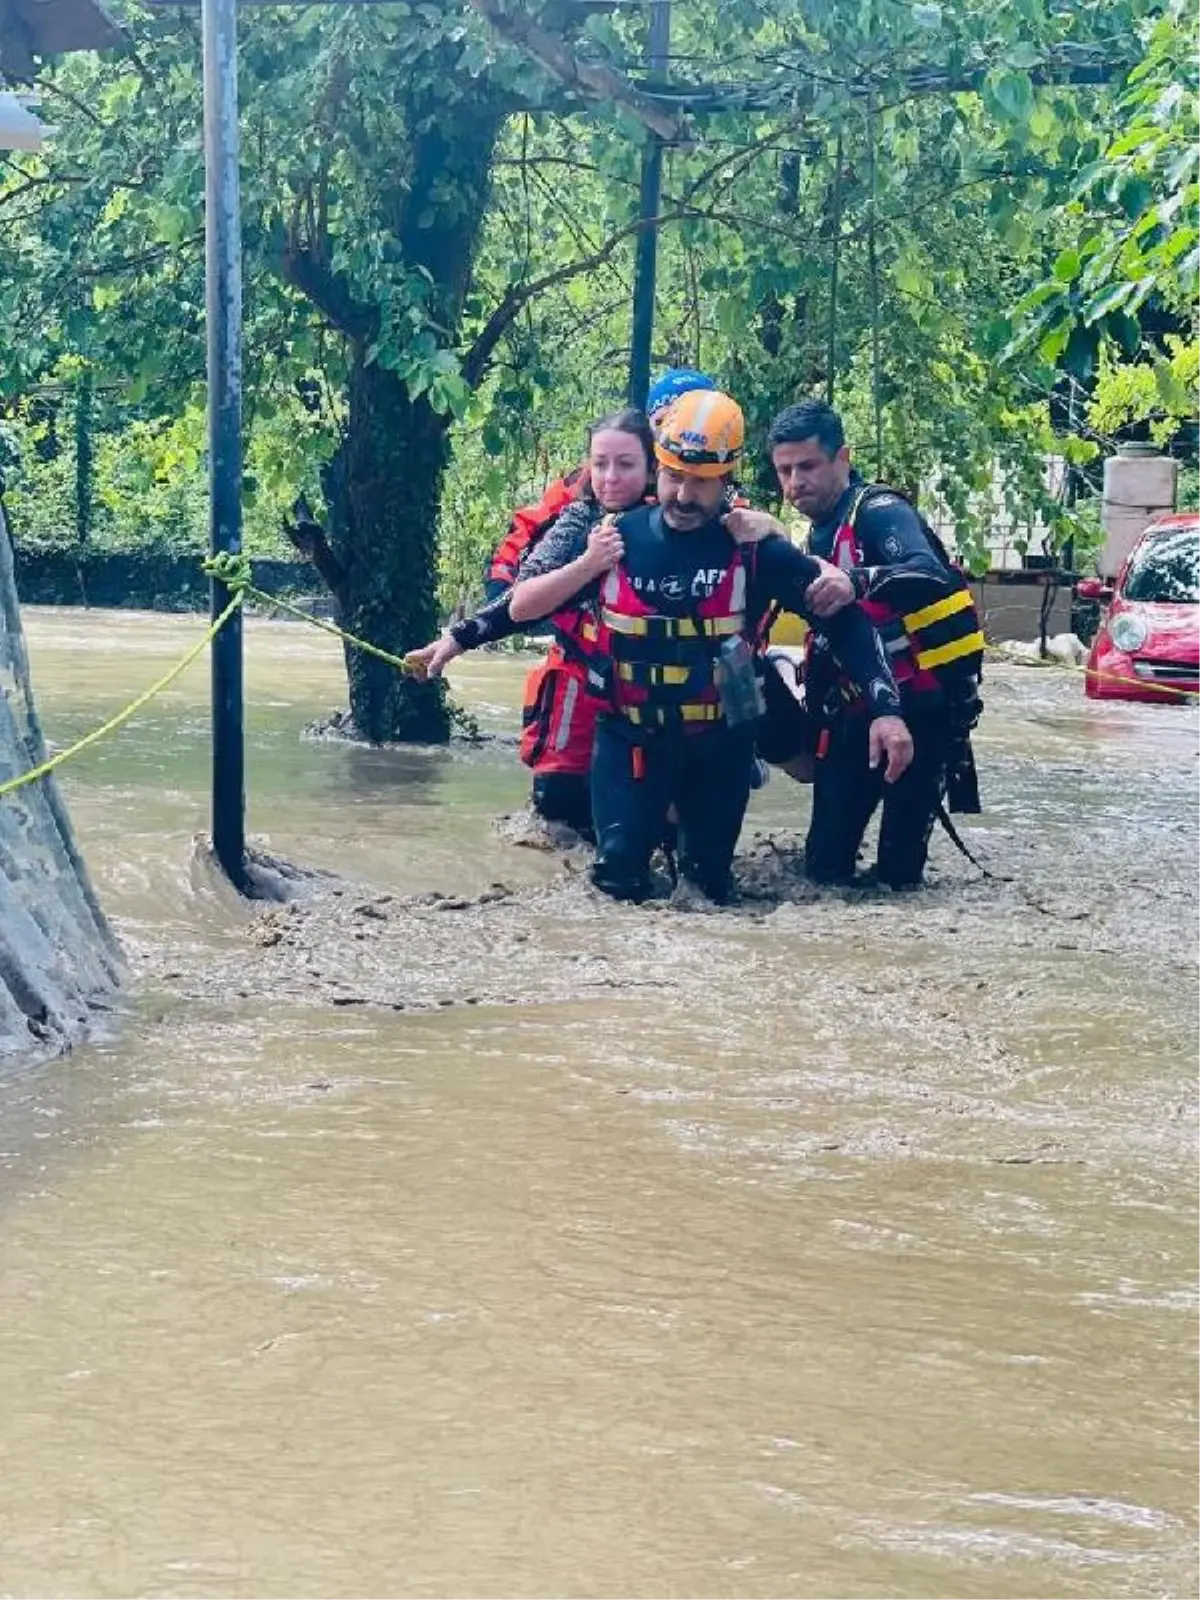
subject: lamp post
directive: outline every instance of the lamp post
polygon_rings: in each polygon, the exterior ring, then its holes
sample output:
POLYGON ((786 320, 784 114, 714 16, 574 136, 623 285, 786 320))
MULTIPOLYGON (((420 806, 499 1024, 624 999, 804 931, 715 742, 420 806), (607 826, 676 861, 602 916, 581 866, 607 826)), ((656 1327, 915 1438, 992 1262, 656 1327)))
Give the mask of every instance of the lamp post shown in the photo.
MULTIPOLYGON (((639 203, 639 216, 644 225, 637 236, 628 393, 629 405, 640 408, 645 405, 649 382, 655 302, 658 230, 656 219, 660 208, 663 141, 651 131, 643 154, 639 203)), ((651 0, 651 17, 646 59, 648 68, 656 75, 666 72, 669 59, 671 15, 670 0, 651 0)))

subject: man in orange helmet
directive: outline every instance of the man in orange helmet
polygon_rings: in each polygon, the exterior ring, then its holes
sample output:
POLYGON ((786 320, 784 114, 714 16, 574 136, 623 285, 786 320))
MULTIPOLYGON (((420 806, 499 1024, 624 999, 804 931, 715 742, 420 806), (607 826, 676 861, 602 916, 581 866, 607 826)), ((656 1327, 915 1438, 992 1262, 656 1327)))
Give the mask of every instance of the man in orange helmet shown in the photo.
MULTIPOLYGON (((574 642, 589 661, 589 684, 612 708, 599 720, 592 765, 592 808, 598 848, 592 880, 615 898, 642 900, 651 892, 650 863, 672 804, 679 815, 682 875, 718 904, 730 897, 732 859, 749 795, 755 729, 762 707, 752 649, 765 617, 774 603, 814 621, 804 596, 822 569, 811 558, 778 536, 741 551, 724 525, 730 482, 744 449, 744 418, 735 401, 719 391, 685 393, 667 412, 656 439, 658 504, 641 506, 602 523, 583 539, 571 531, 551 532, 526 562, 509 601, 514 622, 526 622, 559 612, 569 602, 577 617, 574 642)), ((863 697, 870 726, 868 759, 894 781, 911 760, 911 743, 886 655, 864 612, 851 605, 823 623, 838 660, 863 697)))

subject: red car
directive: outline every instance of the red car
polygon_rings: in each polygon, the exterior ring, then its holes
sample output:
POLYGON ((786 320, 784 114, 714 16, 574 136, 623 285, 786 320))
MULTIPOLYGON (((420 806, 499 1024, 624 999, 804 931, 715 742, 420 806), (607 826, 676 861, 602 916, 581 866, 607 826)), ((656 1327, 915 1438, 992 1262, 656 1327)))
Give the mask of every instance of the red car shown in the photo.
POLYGON ((1076 589, 1081 598, 1097 600, 1108 606, 1091 647, 1086 666, 1086 696, 1095 699, 1121 699, 1159 703, 1184 703, 1185 697, 1200 694, 1200 514, 1188 513, 1161 517, 1148 527, 1124 562, 1112 587, 1102 578, 1081 580, 1076 589))

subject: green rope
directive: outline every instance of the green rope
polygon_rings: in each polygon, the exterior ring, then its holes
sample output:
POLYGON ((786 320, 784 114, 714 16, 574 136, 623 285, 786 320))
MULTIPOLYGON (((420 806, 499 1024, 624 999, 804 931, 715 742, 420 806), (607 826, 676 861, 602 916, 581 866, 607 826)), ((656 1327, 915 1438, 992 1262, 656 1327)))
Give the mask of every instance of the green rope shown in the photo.
POLYGON ((247 582, 244 592, 269 605, 287 612, 316 627, 391 665, 406 675, 414 675, 414 668, 400 657, 386 651, 344 630, 328 620, 317 617, 299 607, 264 592, 247 582))
POLYGON ((204 560, 202 567, 204 572, 230 589, 253 597, 267 606, 284 611, 335 637, 391 665, 406 675, 413 675, 414 669, 401 658, 287 601, 267 593, 253 584, 249 558, 243 553, 222 553, 204 560))
POLYGON ((251 567, 249 557, 243 552, 222 552, 201 560, 201 569, 205 575, 221 583, 233 592, 249 590, 251 586, 251 567))

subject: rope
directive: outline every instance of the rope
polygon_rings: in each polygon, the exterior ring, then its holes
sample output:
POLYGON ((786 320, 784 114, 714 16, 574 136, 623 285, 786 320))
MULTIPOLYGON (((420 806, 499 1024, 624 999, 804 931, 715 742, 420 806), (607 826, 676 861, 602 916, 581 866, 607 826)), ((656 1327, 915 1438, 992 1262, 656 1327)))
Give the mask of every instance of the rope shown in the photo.
POLYGON ((210 644, 235 611, 251 596, 269 606, 285 611, 391 665, 406 675, 414 675, 414 669, 401 658, 258 588, 251 581, 251 564, 246 553, 221 552, 200 562, 204 574, 230 591, 232 598, 203 636, 167 672, 104 724, 36 767, 0 784, 0 799, 49 775, 66 762, 117 730, 174 681, 210 644))
POLYGON ((1080 920, 1079 915, 1071 914, 1064 919, 1063 915, 1039 900, 1014 876, 993 871, 986 866, 968 847, 952 820, 944 801, 940 801, 936 815, 936 819, 959 852, 977 869, 986 880, 1011 886, 1024 902, 1041 914, 1062 920, 1080 920))
POLYGON ((284 610, 317 628, 350 643, 357 648, 391 665, 406 675, 416 675, 412 666, 401 658, 382 649, 342 629, 328 620, 319 618, 290 603, 268 594, 248 583, 244 591, 266 604, 284 610))
POLYGON ((391 665, 406 675, 415 675, 413 667, 401 658, 350 633, 325 619, 319 618, 291 603, 261 590, 251 582, 251 570, 249 558, 243 553, 235 555, 224 553, 203 562, 201 567, 207 575, 223 583, 229 588, 251 596, 268 606, 282 610, 333 636, 337 637, 359 649, 391 665))
POLYGON ((208 647, 219 631, 243 602, 243 592, 239 589, 201 639, 167 672, 123 709, 97 729, 34 768, 0 784, 0 799, 50 774, 67 761, 118 729, 156 696, 164 690, 208 647))
POLYGON ((1134 687, 1146 691, 1167 696, 1177 696, 1184 700, 1193 700, 1197 691, 1146 679, 1093 669, 1054 659, 1033 659, 1015 654, 994 646, 989 646, 989 652, 1003 660, 1019 666, 1055 669, 1097 680, 1134 687))

